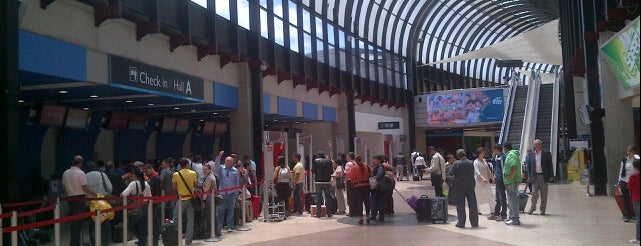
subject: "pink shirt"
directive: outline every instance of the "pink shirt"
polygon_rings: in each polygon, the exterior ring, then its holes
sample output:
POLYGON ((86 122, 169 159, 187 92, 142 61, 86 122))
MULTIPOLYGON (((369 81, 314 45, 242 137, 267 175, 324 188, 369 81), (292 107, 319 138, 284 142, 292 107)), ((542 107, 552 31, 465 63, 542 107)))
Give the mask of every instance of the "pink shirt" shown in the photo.
POLYGON ((65 192, 68 196, 84 195, 86 193, 82 187, 87 185, 86 175, 81 169, 75 166, 72 166, 67 170, 63 173, 62 182, 63 187, 65 192))

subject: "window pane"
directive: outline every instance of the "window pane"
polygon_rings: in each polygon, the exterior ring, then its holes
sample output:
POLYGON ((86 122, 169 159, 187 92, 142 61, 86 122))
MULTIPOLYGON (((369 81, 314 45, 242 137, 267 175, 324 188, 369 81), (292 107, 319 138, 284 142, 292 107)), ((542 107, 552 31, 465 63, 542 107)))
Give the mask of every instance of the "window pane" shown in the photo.
POLYGON ((273 2, 274 14, 280 17, 283 17, 283 9, 282 0, 273 0, 273 2))
POLYGON ((238 20, 238 25, 248 30, 250 29, 250 25, 249 18, 243 18, 249 16, 249 4, 247 0, 237 0, 237 4, 238 20))
POLYGON ((313 50, 312 49, 312 39, 310 34, 306 33, 304 33, 304 46, 305 56, 310 57, 310 58, 313 57, 312 54, 313 50))
POLYGON ((223 0, 225 1, 215 1, 216 5, 216 14, 217 14, 222 17, 223 17, 228 20, 230 19, 230 10, 229 1, 223 0))
POLYGON ((290 49, 295 52, 299 52, 298 41, 298 31, 296 27, 291 25, 289 27, 289 31, 290 49))
POLYGON ((317 50, 316 52, 317 56, 317 60, 322 63, 325 63, 324 56, 324 43, 322 40, 318 39, 317 40, 317 50))
POLYGON ((303 24, 303 30, 311 33, 311 28, 310 13, 305 9, 302 10, 303 24))
POLYGON ((289 10, 289 19, 290 23, 294 25, 298 25, 297 18, 297 6, 294 2, 290 1, 288 6, 289 10))
POLYGON ((193 2, 205 8, 207 8, 207 0, 190 0, 193 2))
POLYGON ((345 48, 345 33, 341 30, 339 28, 339 48, 345 48))
POLYGON ((315 17, 316 31, 316 37, 322 39, 323 39, 323 23, 321 19, 317 17, 315 17))
POLYGON ((333 45, 334 43, 335 45, 334 34, 334 26, 328 23, 327 26, 328 43, 333 45))
POLYGON ((264 7, 262 8, 267 8, 267 0, 260 0, 260 6, 264 7))
POLYGON ((347 71, 346 66, 347 68, 346 58, 346 54, 345 50, 341 49, 340 51, 339 49, 340 63, 340 69, 343 71, 347 71))
POLYGON ((284 46, 284 35, 283 22, 282 20, 278 18, 274 18, 274 26, 275 32, 274 30, 275 37, 275 41, 276 43, 284 46))
POLYGON ((335 47, 333 45, 329 45, 328 48, 329 56, 329 60, 328 62, 330 66, 335 67, 336 67, 336 60, 335 47))
POLYGON ((261 36, 265 38, 269 38, 268 31, 268 25, 267 27, 268 20, 268 16, 266 10, 262 9, 260 9, 261 35, 261 36))

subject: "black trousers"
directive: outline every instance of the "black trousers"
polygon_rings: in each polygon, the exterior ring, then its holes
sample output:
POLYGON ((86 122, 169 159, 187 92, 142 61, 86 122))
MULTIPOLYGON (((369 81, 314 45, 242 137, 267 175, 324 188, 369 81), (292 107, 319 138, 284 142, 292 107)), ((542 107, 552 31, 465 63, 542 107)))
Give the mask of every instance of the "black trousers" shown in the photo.
POLYGON ((624 205, 624 216, 628 218, 630 218, 634 217, 634 213, 631 206, 631 199, 629 190, 627 188, 627 182, 623 181, 619 181, 619 187, 621 191, 622 198, 624 205))
POLYGON ((473 187, 471 188, 466 187, 464 188, 458 187, 456 193, 456 205, 457 209, 458 225, 465 225, 467 216, 466 218, 465 202, 466 200, 469 208, 469 212, 470 222, 472 226, 478 226, 479 217, 478 216, 478 210, 476 197, 475 192, 473 187))
POLYGON ((506 188, 504 182, 501 180, 496 180, 496 193, 495 198, 496 202, 493 215, 497 216, 501 216, 505 218, 507 218, 507 207, 506 188))
POLYGON ((443 190, 443 184, 442 175, 440 174, 434 174, 430 175, 432 186, 434 187, 435 191, 435 196, 438 197, 444 197, 443 190))

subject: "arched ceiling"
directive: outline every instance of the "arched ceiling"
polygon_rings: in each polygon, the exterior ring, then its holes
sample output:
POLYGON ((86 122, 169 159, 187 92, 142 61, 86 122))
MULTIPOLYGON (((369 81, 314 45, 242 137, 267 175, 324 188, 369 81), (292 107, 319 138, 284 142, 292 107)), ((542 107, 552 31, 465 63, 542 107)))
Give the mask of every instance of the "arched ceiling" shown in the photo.
MULTIPOLYGON (((305 5, 351 33, 370 43, 421 64, 426 64, 462 54, 486 47, 542 25, 558 18, 559 14, 558 0, 299 0, 305 5)), ((471 63, 457 62, 435 65, 435 67, 458 73, 462 65, 478 70, 494 63, 488 59, 479 59, 471 63)), ((535 64, 525 64, 528 66, 551 71, 557 66, 543 66, 535 64)))

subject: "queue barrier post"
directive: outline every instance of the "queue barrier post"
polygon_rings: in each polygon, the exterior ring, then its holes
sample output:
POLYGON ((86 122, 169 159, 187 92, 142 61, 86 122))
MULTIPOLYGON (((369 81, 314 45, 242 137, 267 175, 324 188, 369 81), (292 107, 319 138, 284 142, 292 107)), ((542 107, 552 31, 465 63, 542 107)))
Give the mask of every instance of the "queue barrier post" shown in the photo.
MULTIPOLYGON (((2 231, 3 220, 4 219, 0 218, 0 235, 2 231)), ((0 237, 0 246, 4 245, 3 244, 4 234, 1 239, 0 237)), ((0 216, 2 213, 2 205, 0 202, 0 216)))
POLYGON ((153 246, 153 221, 153 200, 151 199, 148 200, 147 211, 147 245, 149 246, 153 246))
MULTIPOLYGON (((164 221, 166 217, 165 214, 166 201, 163 200, 161 203, 161 221, 164 221)), ((161 192, 161 196, 165 197, 165 192, 163 189, 161 192)))
POLYGON ((241 231, 248 231, 252 229, 250 228, 245 226, 246 216, 246 185, 243 185, 242 188, 241 192, 242 192, 241 196, 242 198, 241 205, 242 221, 241 226, 236 230, 241 231))
POLYGON ((205 239, 204 241, 207 242, 216 242, 220 241, 220 238, 216 237, 215 234, 216 221, 215 218, 216 213, 215 196, 215 190, 211 188, 211 193, 209 197, 210 209, 210 223, 211 221, 210 228, 210 238, 205 239))
MULTIPOLYGON (((101 246, 101 221, 100 217, 101 215, 101 211, 102 210, 98 209, 94 212, 96 213, 94 221, 94 229, 95 227, 94 233, 95 235, 94 236, 95 240, 94 241, 96 245, 101 246)), ((75 228, 71 228, 72 231, 75 228)))
MULTIPOLYGON (((12 246, 18 246, 18 233, 17 231, 13 231, 12 233, 11 231, 12 246)), ((13 227, 17 226, 17 211, 13 210, 15 211, 12 211, 11 223, 11 227, 13 227)))
MULTIPOLYGON (((54 226, 54 245, 56 246, 60 246, 60 223, 55 223, 54 226)), ((56 198, 56 203, 54 211, 54 219, 60 219, 60 197, 56 198)), ((1 242, 0 241, 0 246, 1 246, 1 242)))
POLYGON ((182 246, 183 244, 182 237, 183 239, 183 231, 182 226, 183 216, 182 211, 183 213, 182 204, 182 196, 178 196, 177 205, 177 211, 178 217, 176 221, 173 222, 176 224, 178 231, 178 246, 182 246))
MULTIPOLYGON (((128 242, 127 240, 128 230, 128 225, 127 227, 128 221, 128 216, 127 212, 128 210, 126 207, 123 211, 123 215, 122 236, 122 242, 124 246, 126 246, 128 242)), ((127 207, 128 201, 127 196, 124 196, 123 199, 123 206, 127 207)))

